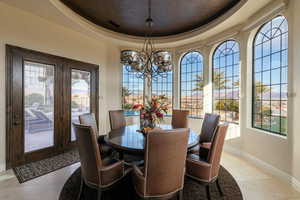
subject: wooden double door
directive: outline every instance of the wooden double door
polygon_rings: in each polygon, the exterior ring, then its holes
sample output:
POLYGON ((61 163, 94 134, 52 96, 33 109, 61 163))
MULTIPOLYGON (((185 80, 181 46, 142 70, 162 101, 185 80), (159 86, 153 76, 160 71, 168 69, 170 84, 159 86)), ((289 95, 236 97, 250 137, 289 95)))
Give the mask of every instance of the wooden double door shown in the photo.
POLYGON ((6 152, 7 168, 18 166, 30 162, 43 159, 63 152, 75 147, 75 136, 72 126, 72 122, 78 122, 78 116, 85 113, 94 112, 98 117, 98 66, 91 64, 56 56, 34 51, 13 46, 7 45, 6 48, 6 139, 6 152))

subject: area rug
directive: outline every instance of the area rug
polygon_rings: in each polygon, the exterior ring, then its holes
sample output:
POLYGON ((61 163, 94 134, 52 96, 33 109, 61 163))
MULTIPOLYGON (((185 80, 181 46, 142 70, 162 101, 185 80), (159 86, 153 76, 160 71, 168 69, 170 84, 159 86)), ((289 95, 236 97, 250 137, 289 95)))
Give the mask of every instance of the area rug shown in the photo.
MULTIPOLYGON (((214 200, 218 199, 229 200, 243 200, 242 194, 240 189, 238 185, 232 176, 225 168, 221 167, 219 179, 221 187, 224 193, 224 197, 222 199, 219 193, 215 184, 211 185, 211 199, 214 200)), ((134 189, 131 183, 130 175, 120 184, 114 188, 103 193, 103 200, 131 200, 135 199, 134 189)), ((80 179, 81 173, 79 167, 70 177, 66 182, 63 187, 60 194, 59 200, 76 200, 79 192, 80 184, 80 179)), ((184 185, 184 200, 200 200, 207 199, 206 194, 205 187, 194 181, 188 178, 186 178, 184 185)), ((91 200, 96 199, 96 191, 91 189, 87 189, 84 193, 85 199, 91 200)), ((173 199, 171 200, 176 200, 176 197, 173 199)))
POLYGON ((72 164, 79 162, 79 155, 77 151, 68 151, 70 152, 63 153, 59 155, 53 157, 30 163, 17 167, 13 168, 13 170, 16 176, 20 183, 24 183, 25 182, 41 176, 57 170, 72 164))

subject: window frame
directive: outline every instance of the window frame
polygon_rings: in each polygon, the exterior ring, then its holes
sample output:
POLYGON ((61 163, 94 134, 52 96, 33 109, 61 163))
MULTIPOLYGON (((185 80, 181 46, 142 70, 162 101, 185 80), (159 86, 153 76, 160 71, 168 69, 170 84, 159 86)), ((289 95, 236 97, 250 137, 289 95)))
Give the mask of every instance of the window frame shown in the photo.
MULTIPOLYGON (((172 111, 174 107, 174 68, 172 65, 172 71, 166 73, 172 73, 172 77, 171 75, 172 80, 171 85, 172 87, 171 92, 171 96, 172 96, 170 100, 171 102, 171 106, 170 110, 171 108, 170 112, 166 113, 168 114, 164 116, 170 117, 168 116, 172 116, 172 111)), ((149 95, 153 96, 153 80, 154 80, 156 79, 152 79, 150 80, 151 84, 151 94, 149 95)), ((164 78, 166 77, 162 77, 158 76, 159 79, 164 78)), ((167 94, 166 97, 168 97, 167 94)), ((161 95, 163 94, 158 94, 161 95)), ((145 82, 144 84, 146 84, 145 82)), ((168 81, 167 82, 168 84, 168 81)))
MULTIPOLYGON (((241 60, 240 53, 240 42, 234 39, 226 39, 217 45, 214 50, 211 58, 212 64, 212 77, 211 75, 212 81, 212 113, 216 113, 216 111, 214 108, 215 106, 214 101, 215 103, 214 92, 214 68, 214 62, 215 58, 214 58, 217 51, 221 46, 227 42, 234 41, 238 46, 239 61, 241 60)), ((239 111, 237 112, 239 115, 238 122, 228 121, 226 119, 226 112, 232 112, 230 111, 224 111, 225 113, 225 120, 221 120, 221 116, 219 120, 227 123, 239 125, 240 123, 240 93, 241 87, 240 89, 241 75, 241 67, 240 63, 238 64, 237 64, 239 68, 238 73, 239 71, 238 76, 239 84, 237 88, 238 88, 238 99, 239 111)), ((231 99, 227 99, 226 94, 226 89, 225 91, 225 98, 221 100, 224 100, 232 100, 236 100, 232 98, 231 99)), ((225 67, 219 67, 219 69, 222 68, 226 68, 226 62, 224 66, 225 67)), ((233 78, 232 79, 237 76, 233 75, 233 76, 229 78, 233 78)), ((225 78, 224 78, 226 81, 226 69, 225 72, 225 78)), ((234 71, 232 71, 232 74, 234 74, 234 71)), ((233 55, 235 54, 233 53, 232 53, 233 55)), ((233 66, 235 65, 234 63, 233 66)))
MULTIPOLYGON (((124 79, 124 73, 125 71, 128 75, 132 73, 130 72, 128 72, 125 65, 121 65, 121 75, 122 79, 121 84, 121 104, 122 108, 124 111, 124 115, 127 116, 139 116, 139 114, 137 113, 127 113, 129 112, 124 109, 124 99, 123 95, 124 79)), ((139 85, 140 80, 141 81, 143 86, 142 97, 142 102, 138 102, 138 103, 142 103, 142 104, 144 103, 145 93, 145 81, 144 79, 140 79, 136 77, 135 73, 136 73, 138 72, 133 72, 132 75, 135 76, 133 77, 139 81, 137 81, 139 85)))
MULTIPOLYGON (((252 73, 251 90, 252 88, 251 95, 251 128, 265 132, 268 134, 270 134, 281 137, 288 137, 288 125, 286 125, 286 133, 282 132, 282 127, 281 129, 282 124, 281 120, 282 116, 281 111, 282 101, 286 101, 287 106, 288 104, 288 88, 289 82, 288 84, 289 63, 288 59, 289 55, 289 46, 285 49, 283 49, 282 44, 283 40, 282 36, 287 33, 287 45, 289 38, 289 28, 288 19, 284 15, 280 14, 273 17, 262 24, 259 27, 256 31, 252 43, 252 73), (280 74, 282 73, 282 69, 285 68, 287 69, 287 82, 285 83, 282 82, 282 75, 280 75, 280 82, 277 84, 272 84, 271 78, 272 74, 270 74, 270 85, 268 85, 271 89, 273 85, 280 87, 280 97, 278 101, 280 102, 280 115, 278 116, 280 120, 279 123, 279 132, 271 130, 272 117, 274 117, 272 114, 268 115, 270 118, 270 130, 264 128, 255 126, 255 116, 257 115, 255 111, 255 103, 258 101, 269 101, 270 103, 270 110, 272 110, 271 106, 273 101, 271 97, 272 93, 270 91, 270 100, 264 100, 261 98, 257 100, 255 95, 256 91, 255 76, 256 74, 260 74, 262 82, 263 78, 263 74, 264 70, 257 72, 255 70, 257 57, 256 59, 256 46, 262 45, 261 52, 262 57, 258 57, 262 59, 261 64, 262 68, 264 63, 263 58, 269 56, 271 59, 273 54, 280 53, 280 66, 277 68, 280 69, 280 74), (273 37, 267 41, 271 42, 270 47, 270 51, 267 55, 263 55, 263 44, 266 42, 262 42, 256 45, 256 40, 262 29, 269 23, 271 23, 271 29, 267 29, 271 32, 273 28, 272 25, 272 21, 279 17, 283 17, 284 19, 278 27, 279 29, 281 25, 285 20, 287 24, 287 31, 283 33, 281 32, 279 36, 273 37), (272 40, 280 36, 280 50, 272 53, 272 40), (287 93, 286 100, 282 100, 282 94, 281 89, 282 85, 287 85, 287 93), (282 57, 281 53, 285 51, 287 52, 286 58, 287 60, 287 65, 282 66, 282 57)), ((265 70, 266 71, 272 73, 272 62, 270 58, 270 70, 265 70)), ((288 122, 288 106, 287 111, 286 119, 288 122)), ((263 114, 260 115, 263 116, 263 114)))
MULTIPOLYGON (((201 53, 200 51, 194 50, 190 50, 192 51, 188 51, 183 54, 180 60, 178 68, 179 73, 179 93, 178 97, 179 103, 179 108, 182 109, 182 64, 183 60, 188 54, 193 53, 198 53, 200 57, 201 55, 202 61, 202 82, 204 83, 205 78, 204 75, 204 57, 201 53)), ((202 93, 202 97, 201 95, 202 101, 202 116, 200 113, 200 116, 194 115, 196 116, 190 115, 187 117, 194 119, 203 119, 204 117, 204 92, 203 90, 202 93)), ((188 82, 192 84, 192 81, 190 81, 188 82)), ((190 110, 188 109, 184 108, 187 110, 190 110)), ((204 90, 204 86, 203 89, 204 90)))

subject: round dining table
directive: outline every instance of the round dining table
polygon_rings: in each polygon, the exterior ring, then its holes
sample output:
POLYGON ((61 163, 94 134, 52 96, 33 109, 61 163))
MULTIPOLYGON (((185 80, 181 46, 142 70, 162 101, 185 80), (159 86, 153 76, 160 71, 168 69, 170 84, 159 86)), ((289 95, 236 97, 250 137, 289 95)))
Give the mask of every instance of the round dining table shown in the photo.
MULTIPOLYGON (((140 126, 136 124, 132 125, 128 125, 122 128, 110 131, 108 134, 104 139, 106 143, 112 147, 117 151, 122 154, 124 153, 129 154, 143 154, 144 152, 145 141, 145 137, 142 133, 138 131, 140 128, 140 126)), ((195 147, 198 144, 199 140, 199 135, 190 129, 188 144, 188 149, 195 147)), ((173 129, 171 125, 160 124, 158 127, 164 130, 168 130, 173 129)))

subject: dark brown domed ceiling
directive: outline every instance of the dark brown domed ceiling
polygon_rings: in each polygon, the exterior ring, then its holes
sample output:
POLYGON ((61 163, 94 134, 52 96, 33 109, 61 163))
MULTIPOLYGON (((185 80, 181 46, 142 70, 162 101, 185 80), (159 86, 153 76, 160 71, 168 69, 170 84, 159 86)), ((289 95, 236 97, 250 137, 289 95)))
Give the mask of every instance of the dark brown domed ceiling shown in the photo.
MULTIPOLYGON (((193 30, 209 23, 227 12, 243 0, 152 0, 152 17, 154 21, 153 32, 152 36, 169 36, 193 30)), ((144 36, 147 29, 145 23, 148 13, 148 0, 61 0, 64 4, 83 17, 96 24, 116 32, 137 36, 144 36)))

